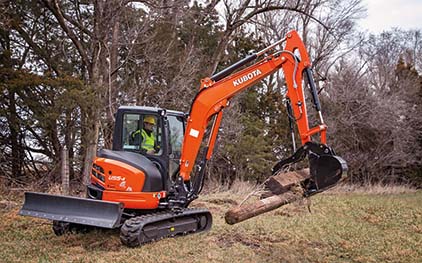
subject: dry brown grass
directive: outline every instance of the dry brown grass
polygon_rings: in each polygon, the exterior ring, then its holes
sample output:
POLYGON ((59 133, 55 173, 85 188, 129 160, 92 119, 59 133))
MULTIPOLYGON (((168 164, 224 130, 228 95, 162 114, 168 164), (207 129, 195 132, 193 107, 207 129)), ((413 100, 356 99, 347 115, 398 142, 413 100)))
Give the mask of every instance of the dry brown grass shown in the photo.
POLYGON ((422 195, 421 191, 408 190, 403 193, 381 190, 365 192, 360 188, 348 188, 346 194, 336 189, 329 194, 323 194, 312 197, 311 214, 303 203, 295 203, 232 226, 224 223, 224 213, 234 205, 238 204, 249 192, 255 190, 254 186, 239 183, 234 190, 204 195, 194 202, 193 206, 208 208, 213 213, 214 224, 212 230, 206 233, 164 240, 133 249, 125 247, 120 244, 118 231, 96 231, 85 234, 76 234, 57 237, 52 233, 50 222, 43 220, 18 216, 17 213, 22 202, 22 195, 10 194, 1 198, 4 204, 0 210, 0 262, 164 262, 326 262, 422 262, 422 195))
POLYGON ((240 195, 249 193, 255 190, 257 187, 256 185, 251 183, 247 181, 236 180, 232 183, 230 185, 228 184, 221 184, 216 181, 210 180, 212 181, 208 181, 204 188, 204 192, 205 194, 214 193, 229 192, 233 194, 240 194, 240 195))
POLYGON ((348 193, 363 194, 395 194, 412 193, 418 191, 410 185, 400 184, 402 185, 389 185, 379 183, 377 184, 358 185, 346 184, 340 184, 327 191, 326 193, 329 194, 337 193, 342 194, 348 193))

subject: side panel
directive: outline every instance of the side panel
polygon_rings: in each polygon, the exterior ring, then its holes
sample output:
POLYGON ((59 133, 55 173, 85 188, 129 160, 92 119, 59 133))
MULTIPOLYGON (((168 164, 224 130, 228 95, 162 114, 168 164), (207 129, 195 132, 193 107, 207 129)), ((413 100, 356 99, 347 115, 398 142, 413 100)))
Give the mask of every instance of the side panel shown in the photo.
POLYGON ((102 168, 104 172, 104 182, 100 182, 94 175, 91 175, 93 181, 98 183, 106 189, 110 190, 134 192, 141 192, 144 185, 145 179, 145 175, 142 171, 122 162, 114 160, 103 158, 98 158, 95 160, 95 164, 102 168))
POLYGON ((102 196, 103 200, 107 201, 120 202, 124 204, 124 209, 154 209, 158 208, 159 203, 160 199, 166 196, 166 192, 120 192, 116 191, 104 190, 102 196))

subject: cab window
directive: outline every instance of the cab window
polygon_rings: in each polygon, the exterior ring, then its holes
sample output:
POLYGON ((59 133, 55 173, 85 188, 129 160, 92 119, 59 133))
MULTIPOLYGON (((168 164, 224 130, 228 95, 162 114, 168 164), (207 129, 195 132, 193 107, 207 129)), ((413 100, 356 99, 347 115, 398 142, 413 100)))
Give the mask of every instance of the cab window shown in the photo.
POLYGON ((123 115, 123 123, 122 140, 123 150, 135 151, 139 151, 143 154, 156 155, 160 155, 162 151, 162 134, 161 124, 157 115, 149 114, 127 113, 123 115))

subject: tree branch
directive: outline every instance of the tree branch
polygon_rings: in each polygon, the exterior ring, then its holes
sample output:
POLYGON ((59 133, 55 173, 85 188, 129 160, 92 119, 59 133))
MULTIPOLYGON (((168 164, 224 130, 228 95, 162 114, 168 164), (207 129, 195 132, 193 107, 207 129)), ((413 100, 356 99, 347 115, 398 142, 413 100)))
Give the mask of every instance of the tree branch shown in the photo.
POLYGON ((286 10, 296 12, 304 15, 309 17, 315 21, 328 31, 332 30, 328 27, 321 21, 314 16, 307 13, 307 12, 296 7, 278 6, 268 6, 260 9, 258 9, 250 13, 245 17, 244 18, 237 21, 233 24, 233 27, 237 27, 242 25, 250 19, 255 16, 262 13, 271 11, 282 10, 286 10))
POLYGON ((60 71, 56 63, 50 59, 51 57, 50 55, 46 53, 44 49, 41 48, 36 44, 25 30, 17 24, 13 23, 13 27, 20 35, 25 41, 34 51, 37 55, 38 55, 44 60, 46 64, 52 68, 57 75, 60 75, 60 71))
POLYGON ((81 57, 82 61, 82 62, 85 66, 89 67, 90 62, 85 50, 82 44, 79 40, 75 34, 66 24, 65 19, 57 1, 58 0, 53 0, 53 3, 47 0, 42 0, 45 5, 53 14, 59 23, 62 28, 75 45, 81 57))
POLYGON ((78 22, 72 19, 72 18, 65 14, 63 14, 63 17, 70 23, 76 27, 84 33, 89 36, 92 37, 92 33, 81 24, 78 22))

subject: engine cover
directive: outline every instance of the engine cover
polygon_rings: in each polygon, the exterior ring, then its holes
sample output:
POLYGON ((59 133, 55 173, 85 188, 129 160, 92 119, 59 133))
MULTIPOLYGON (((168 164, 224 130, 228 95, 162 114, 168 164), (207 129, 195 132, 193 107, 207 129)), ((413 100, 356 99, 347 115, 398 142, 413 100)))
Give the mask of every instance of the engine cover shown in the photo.
POLYGON ((115 151, 103 149, 98 152, 98 153, 93 165, 91 180, 92 183, 100 186, 107 190, 113 190, 131 192, 156 192, 164 190, 164 184, 162 176, 158 168, 149 159, 142 155, 137 153, 122 151, 115 151))

